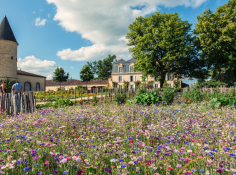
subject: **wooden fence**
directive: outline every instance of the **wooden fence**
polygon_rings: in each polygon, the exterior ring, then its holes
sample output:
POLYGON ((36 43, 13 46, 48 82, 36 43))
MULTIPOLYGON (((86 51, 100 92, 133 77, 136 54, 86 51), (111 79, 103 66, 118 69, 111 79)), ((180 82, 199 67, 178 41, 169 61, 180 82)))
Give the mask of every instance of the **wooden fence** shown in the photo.
POLYGON ((6 111, 7 115, 11 116, 16 115, 17 115, 20 113, 31 113, 35 112, 36 108, 36 101, 33 95, 33 92, 29 92, 20 94, 13 94, 13 92, 11 93, 0 94, 0 110, 2 111, 6 111))
MULTIPOLYGON (((215 89, 217 92, 218 92, 226 94, 227 93, 231 91, 232 90, 234 90, 236 93, 236 88, 234 87, 232 87, 228 88, 224 86, 219 86, 221 87, 211 88, 199 88, 200 92, 202 92, 213 93, 215 89)), ((184 88, 183 91, 191 91, 192 90, 191 87, 187 87, 189 88, 184 88)))

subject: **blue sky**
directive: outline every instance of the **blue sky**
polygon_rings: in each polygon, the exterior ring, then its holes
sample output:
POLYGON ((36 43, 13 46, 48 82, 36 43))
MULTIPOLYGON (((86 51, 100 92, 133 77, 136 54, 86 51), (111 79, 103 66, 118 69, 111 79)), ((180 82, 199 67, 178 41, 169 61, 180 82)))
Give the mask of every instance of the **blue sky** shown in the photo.
MULTIPOLYGON (((18 69, 46 76, 48 80, 52 78, 53 72, 57 66, 61 66, 65 71, 70 73, 71 78, 80 79, 79 74, 81 69, 87 61, 92 61, 102 59, 108 56, 108 54, 115 54, 117 58, 130 59, 131 55, 128 50, 127 41, 124 36, 129 32, 128 27, 138 16, 147 16, 158 11, 162 13, 178 13, 182 20, 187 20, 194 25, 197 21, 197 16, 201 14, 204 10, 210 9, 214 11, 220 6, 227 3, 229 0, 136 0, 72 0, 5 0, 0 1, 0 21, 6 15, 9 21, 19 45, 18 48, 18 69)), ((184 78, 183 82, 190 84, 197 80, 185 80, 184 78)))

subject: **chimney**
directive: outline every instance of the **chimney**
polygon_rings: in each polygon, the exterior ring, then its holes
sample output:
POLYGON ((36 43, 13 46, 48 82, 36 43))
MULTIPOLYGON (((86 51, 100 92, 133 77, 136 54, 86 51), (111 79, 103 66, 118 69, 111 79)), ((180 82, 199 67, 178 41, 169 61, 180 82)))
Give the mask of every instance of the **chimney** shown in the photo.
POLYGON ((115 62, 117 62, 117 59, 115 59, 115 62))

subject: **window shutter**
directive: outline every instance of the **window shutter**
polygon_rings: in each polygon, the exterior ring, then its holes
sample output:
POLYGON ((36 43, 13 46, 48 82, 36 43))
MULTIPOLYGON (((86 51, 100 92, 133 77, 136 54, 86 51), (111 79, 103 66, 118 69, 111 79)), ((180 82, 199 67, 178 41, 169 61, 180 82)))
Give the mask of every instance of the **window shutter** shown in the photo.
POLYGON ((117 76, 117 82, 119 82, 119 76, 117 76))
POLYGON ((165 80, 168 80, 168 75, 166 73, 165 80))
POLYGON ((136 81, 136 76, 133 76, 133 80, 136 81))
POLYGON ((153 84, 153 88, 155 88, 155 84, 153 84))
POLYGON ((146 81, 149 79, 146 77, 145 80, 146 81))
POLYGON ((174 77, 172 73, 171 75, 171 79, 173 82, 174 77))
POLYGON ((135 91, 135 85, 133 85, 134 89, 135 91))
POLYGON ((130 75, 129 77, 129 83, 130 81, 130 75))
POLYGON ((152 80, 155 81, 154 77, 153 76, 152 80))
POLYGON ((128 90, 130 90, 130 84, 128 87, 128 90))
POLYGON ((122 83, 124 80, 124 76, 122 76, 122 83))

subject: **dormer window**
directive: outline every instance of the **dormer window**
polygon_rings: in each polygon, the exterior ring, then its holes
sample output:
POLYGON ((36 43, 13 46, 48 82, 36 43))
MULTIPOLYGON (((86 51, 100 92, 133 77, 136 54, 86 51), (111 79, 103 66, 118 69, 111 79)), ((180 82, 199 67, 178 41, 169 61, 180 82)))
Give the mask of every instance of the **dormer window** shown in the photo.
POLYGON ((133 72, 133 66, 130 67, 130 72, 133 72))
POLYGON ((119 73, 122 73, 122 67, 119 67, 119 73))

